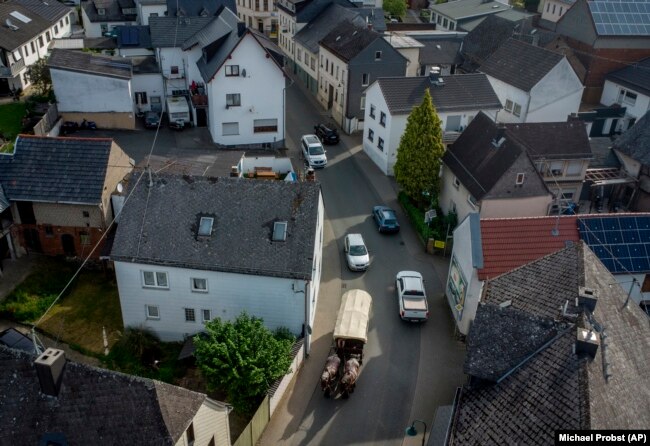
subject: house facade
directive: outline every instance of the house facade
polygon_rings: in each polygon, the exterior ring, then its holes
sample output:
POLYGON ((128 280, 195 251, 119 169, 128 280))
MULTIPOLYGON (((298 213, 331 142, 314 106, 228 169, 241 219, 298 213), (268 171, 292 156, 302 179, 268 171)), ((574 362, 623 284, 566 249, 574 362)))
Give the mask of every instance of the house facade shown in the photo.
POLYGON ((408 117, 414 107, 421 104, 425 89, 429 91, 441 122, 444 143, 452 143, 481 110, 493 120, 502 107, 486 76, 483 73, 440 77, 435 75, 423 77, 406 78, 400 77, 380 78, 367 88, 365 96, 365 106, 363 149, 384 174, 392 176, 399 144, 406 127, 408 117))
POLYGON ((624 194, 628 201, 630 209, 637 211, 650 211, 650 157, 647 149, 650 142, 650 113, 646 113, 635 125, 624 133, 612 143, 612 148, 621 165, 621 169, 628 175, 638 180, 624 194))
POLYGON ((587 68, 584 83, 583 101, 592 104, 597 104, 602 96, 605 78, 607 74, 650 56, 650 35, 644 27, 644 24, 628 23, 625 17, 631 17, 623 4, 619 2, 577 0, 574 4, 557 23, 556 32, 563 35, 568 45, 575 50, 587 68))
POLYGON ((430 2, 431 17, 429 22, 437 24, 435 29, 452 31, 462 29, 462 25, 466 22, 472 21, 485 16, 501 12, 506 11, 512 8, 507 2, 475 0, 460 0, 452 2, 444 3, 430 2))
POLYGON ((377 33, 365 27, 358 27, 350 22, 345 21, 332 30, 320 43, 320 60, 318 100, 322 107, 332 113, 332 117, 348 134, 363 129, 363 124, 365 109, 365 89, 379 77, 402 76, 406 73, 407 60, 377 33))
POLYGON ((237 15, 248 27, 268 36, 277 40, 278 30, 278 9, 275 0, 237 0, 237 15))
POLYGON ((123 318, 125 326, 144 326, 154 331, 164 340, 177 341, 203 330, 203 323, 214 318, 233 319, 243 312, 262 318, 268 328, 286 327, 295 335, 305 334, 308 353, 319 288, 322 264, 322 239, 324 215, 320 186, 313 182, 259 181, 240 178, 214 178, 156 175, 150 187, 144 181, 139 183, 124 207, 111 256, 114 261, 123 318), (177 240, 178 249, 168 250, 169 237, 177 240), (169 211, 172 202, 175 210, 169 211), (237 226, 238 231, 228 231, 237 226))
POLYGON ((8 401, 13 401, 2 409, 5 414, 0 423, 6 441, 29 444, 94 444, 98 438, 109 444, 224 446, 231 445, 229 422, 230 407, 203 394, 151 379, 136 377, 67 360, 64 351, 52 348, 46 349, 39 357, 0 345, 0 381, 8 401))
POLYGON ((0 29, 0 95, 9 94, 12 90, 23 89, 32 84, 27 75, 28 68, 42 58, 48 56, 48 49, 53 39, 66 37, 70 36, 74 11, 70 8, 58 2, 47 3, 31 2, 23 0, 13 0, 0 4, 0 19, 3 25, 0 29))
POLYGON ((575 0, 544 0, 540 6, 542 14, 540 18, 549 22, 554 23, 558 22, 561 17, 568 11, 575 2, 575 0))
POLYGON ((650 58, 646 58, 632 65, 613 72, 606 75, 605 82, 602 95, 600 100, 601 104, 608 106, 618 105, 625 108, 625 118, 616 123, 614 127, 618 131, 623 132, 633 125, 639 119, 650 109, 650 58))
POLYGON ((499 114, 497 121, 507 123, 554 122, 566 120, 570 114, 578 112, 582 95, 583 86, 565 56, 542 48, 513 39, 508 39, 480 66, 479 71, 487 75, 496 93, 504 106, 504 112, 499 114))
POLYGON ((123 25, 138 25, 138 8, 133 0, 84 0, 80 2, 81 17, 84 27, 84 33, 86 38, 95 38, 109 35, 113 32, 115 27, 123 25))
MULTIPOLYGON (((104 244, 103 235, 114 216, 110 199, 118 184, 133 168, 132 161, 113 140, 105 138, 55 138, 20 135, 16 141, 14 153, 0 155, 0 180, 13 215, 12 237, 15 254, 21 256, 29 252, 37 252, 49 255, 86 256, 97 243, 104 244)), ((93 254, 95 258, 99 256, 101 249, 96 249, 93 254)))
POLYGON ((58 110, 64 121, 80 122, 84 119, 95 121, 100 128, 112 128, 135 129, 135 109, 133 101, 131 80, 133 76, 132 62, 128 59, 115 57, 95 56, 91 53, 69 50, 53 49, 48 60, 54 93, 57 99, 58 110))
POLYGON ((138 24, 146 26, 149 24, 149 17, 161 17, 167 14, 167 0, 136 0, 136 5, 138 13, 138 24))

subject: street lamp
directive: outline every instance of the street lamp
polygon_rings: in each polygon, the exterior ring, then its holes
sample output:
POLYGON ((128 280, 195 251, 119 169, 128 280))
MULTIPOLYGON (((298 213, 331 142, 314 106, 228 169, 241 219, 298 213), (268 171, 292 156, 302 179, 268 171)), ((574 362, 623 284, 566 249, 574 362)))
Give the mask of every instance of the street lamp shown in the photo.
POLYGON ((406 436, 407 435, 412 437, 417 435, 418 433, 417 429, 415 427, 415 423, 418 422, 422 423, 424 426, 424 430, 422 440, 422 446, 424 446, 425 442, 427 426, 425 422, 417 419, 413 420, 411 425, 405 429, 406 436))

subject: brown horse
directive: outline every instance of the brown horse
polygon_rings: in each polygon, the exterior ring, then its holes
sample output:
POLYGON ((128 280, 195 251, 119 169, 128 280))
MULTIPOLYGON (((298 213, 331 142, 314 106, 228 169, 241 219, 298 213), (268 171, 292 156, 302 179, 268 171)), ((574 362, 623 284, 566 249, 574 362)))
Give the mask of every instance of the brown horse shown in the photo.
POLYGON ((321 376, 321 390, 323 391, 326 398, 330 398, 329 397, 332 391, 332 385, 336 383, 341 360, 337 355, 332 355, 327 358, 325 366, 321 376))
POLYGON ((359 359, 355 355, 349 359, 345 362, 343 378, 342 376, 341 380, 341 384, 343 385, 342 398, 348 398, 349 394, 353 393, 355 388, 359 373, 360 365, 359 359))

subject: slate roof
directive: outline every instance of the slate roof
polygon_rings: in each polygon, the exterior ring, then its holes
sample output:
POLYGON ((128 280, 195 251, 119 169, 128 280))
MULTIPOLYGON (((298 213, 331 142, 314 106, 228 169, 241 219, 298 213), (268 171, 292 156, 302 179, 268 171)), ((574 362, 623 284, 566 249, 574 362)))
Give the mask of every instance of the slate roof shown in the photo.
POLYGON ((35 14, 28 9, 22 6, 9 3, 4 3, 0 2, 0 48, 11 51, 19 47, 23 44, 36 37, 52 26, 51 22, 35 14), (23 14, 32 20, 28 23, 24 23, 10 15, 14 11, 23 14), (11 30, 6 25, 7 20, 19 28, 16 30, 11 30))
POLYGON ((485 15, 470 20, 466 20, 459 24, 458 28, 463 30, 469 32, 476 28, 478 25, 491 16, 497 16, 512 22, 518 22, 529 18, 536 15, 528 12, 515 9, 508 9, 495 14, 485 15))
MULTIPOLYGON (((102 16, 97 13, 96 0, 82 0, 80 3, 80 7, 84 10, 90 22, 117 22, 122 21, 131 22, 135 22, 137 18, 137 14, 122 14, 122 8, 117 0, 106 0, 102 2, 102 6, 104 6, 105 12, 102 16)), ((130 6, 133 8, 136 6, 130 6)))
POLYGON ((647 147, 650 147, 650 112, 646 112, 646 114, 637 121, 633 127, 629 129, 614 141, 612 148, 617 150, 624 154, 645 165, 650 165, 650 152, 647 147))
POLYGON ((8 199, 5 194, 1 184, 0 185, 0 213, 1 213, 10 207, 10 204, 8 199))
POLYGON ((203 14, 206 16, 216 16, 222 6, 229 9, 236 14, 237 10, 237 5, 235 0, 167 0, 167 9, 169 17, 175 17, 177 14, 177 6, 183 12, 184 16, 191 17, 199 17, 203 14))
POLYGON ((580 121, 564 122, 527 123, 515 124, 505 124, 506 134, 523 146, 532 159, 588 159, 592 157, 591 147, 586 130, 586 124, 580 121))
POLYGON ((117 57, 99 56, 92 53, 72 50, 56 49, 52 49, 46 64, 51 68, 62 70, 121 79, 132 79, 132 62, 127 58, 117 57))
MULTIPOLYGON (((297 3, 295 15, 297 23, 308 23, 318 17, 325 8, 331 4, 337 4, 346 8, 356 8, 356 6, 351 2, 347 0, 313 0, 305 2, 297 3)), ((290 15, 294 15, 295 14, 289 11, 290 15)), ((282 7, 279 3, 277 7, 282 7)))
POLYGON ((440 112, 445 112, 457 110, 498 109, 502 107, 498 98, 487 78, 484 74, 466 74, 464 75, 443 76, 444 86, 438 86, 431 84, 428 76, 410 77, 393 77, 379 78, 377 81, 391 114, 409 114, 415 106, 421 104, 426 88, 430 92, 434 106, 440 112))
POLYGON ((56 203, 68 203, 97 204, 101 201, 109 156, 113 143, 111 138, 57 138, 20 135, 15 142, 14 154, 0 154, 0 180, 7 198, 12 201, 36 201, 56 203))
POLYGON ((452 445, 505 444, 552 445, 557 429, 639 429, 650 424, 650 377, 646 372, 650 366, 650 325, 644 312, 636 305, 625 306, 626 292, 619 286, 609 286, 615 280, 585 244, 579 243, 524 266, 489 282, 486 286, 486 298, 479 307, 469 335, 466 371, 473 375, 469 385, 464 387, 455 410, 450 441, 452 445), (605 332, 606 340, 601 338, 599 349, 593 358, 574 352, 577 327, 594 330, 598 335, 605 332), (594 289, 598 299, 593 314, 587 314, 583 307, 575 307, 575 301, 580 285, 594 289), (559 306, 569 299, 567 317, 563 316, 559 306), (503 309, 497 305, 508 300, 513 303, 503 309), (525 340, 527 327, 533 335, 525 340), (497 375, 503 380, 494 385, 497 375), (508 375, 501 374, 509 365, 508 375))
POLYGON ((510 38, 506 41, 479 67, 480 71, 524 91, 529 91, 563 59, 563 55, 510 38))
POLYGON ((307 24, 294 36, 294 40, 299 43, 313 54, 318 54, 319 43, 327 34, 331 32, 333 27, 342 22, 347 20, 358 26, 365 26, 365 21, 356 9, 343 7, 337 4, 332 3, 326 7, 319 15, 307 24))
POLYGON ((10 0, 6 3, 16 5, 20 5, 24 7, 42 18, 49 21, 53 24, 73 11, 73 8, 67 6, 60 2, 50 2, 39 0, 10 0))
POLYGON ((320 44, 331 52, 347 62, 353 59, 373 42, 382 37, 380 34, 365 27, 360 27, 347 20, 340 23, 335 27, 321 40, 320 44))
POLYGON ((493 141, 501 130, 497 130, 497 126, 484 112, 479 112, 469 125, 461 134, 454 144, 450 146, 443 156, 443 162, 469 191, 475 199, 480 200, 485 196, 496 197, 524 197, 550 195, 548 189, 535 169, 523 145, 514 139, 508 136, 506 129, 502 130, 505 136, 505 140, 500 147, 494 147, 493 141), (499 186, 502 178, 515 165, 517 171, 526 173, 526 180, 522 187, 514 188, 514 180, 508 183, 506 190, 499 186))
POLYGON ((606 79, 624 86, 644 94, 650 97, 650 58, 647 58, 619 70, 610 73, 605 76, 606 79))
POLYGON ((4 413, 0 420, 0 442, 4 444, 38 444, 45 433, 62 433, 69 444, 107 444, 174 445, 180 438, 206 399, 206 395, 160 382, 101 369, 69 361, 65 365, 60 393, 56 398, 41 393, 38 377, 33 362, 35 357, 26 353, 0 346, 0 404, 4 413))
POLYGON ((462 58, 460 54, 460 49, 463 41, 463 37, 454 37, 440 38, 436 36, 413 36, 413 38, 425 46, 419 50, 419 63, 422 65, 427 65, 444 64, 457 65, 462 63, 462 58))
POLYGON ((547 255, 564 248, 567 242, 577 243, 581 238, 578 231, 577 216, 551 216, 516 218, 488 218, 480 220, 480 227, 483 256, 483 268, 479 269, 478 276, 480 280, 491 279, 547 255), (558 235, 554 236, 551 231, 557 228, 558 235), (512 234, 517 234, 516 238, 512 234))
POLYGON ((464 19, 489 14, 493 14, 497 12, 506 10, 512 7, 496 1, 472 0, 458 0, 451 2, 431 5, 429 9, 435 12, 456 20, 464 19))
POLYGON ((123 209, 111 256, 112 260, 172 266, 187 268, 311 280, 320 188, 320 184, 311 182, 291 183, 280 181, 252 181, 243 179, 159 175, 155 177, 153 186, 149 188, 147 180, 140 181, 123 209), (197 227, 200 215, 209 215, 215 218, 212 236, 205 238, 197 236, 197 227), (287 241, 271 241, 271 235, 275 221, 288 221, 287 241))
POLYGON ((149 23, 152 45, 154 48, 175 47, 182 47, 183 43, 194 35, 215 19, 213 16, 205 17, 175 17, 171 16, 163 17, 149 17, 149 23))

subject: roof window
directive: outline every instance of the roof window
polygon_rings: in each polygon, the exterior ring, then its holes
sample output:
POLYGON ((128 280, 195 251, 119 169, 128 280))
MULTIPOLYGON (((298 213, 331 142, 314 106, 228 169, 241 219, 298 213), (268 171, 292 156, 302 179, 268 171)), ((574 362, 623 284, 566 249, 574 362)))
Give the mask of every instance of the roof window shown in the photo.
POLYGON ((273 229, 272 240, 275 241, 284 241, 286 240, 287 230, 287 222, 285 221, 278 221, 274 223, 273 229))
POLYGON ((214 218, 210 217, 201 217, 200 219, 198 233, 199 236, 209 236, 211 235, 213 226, 214 218))

